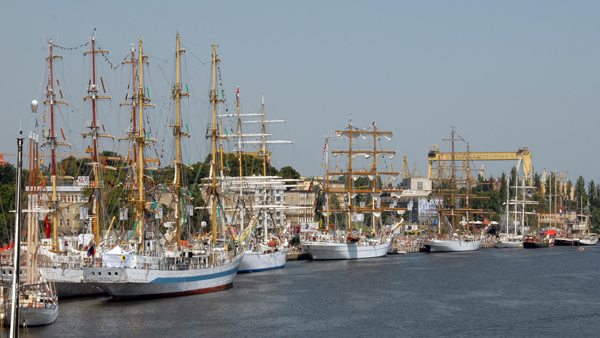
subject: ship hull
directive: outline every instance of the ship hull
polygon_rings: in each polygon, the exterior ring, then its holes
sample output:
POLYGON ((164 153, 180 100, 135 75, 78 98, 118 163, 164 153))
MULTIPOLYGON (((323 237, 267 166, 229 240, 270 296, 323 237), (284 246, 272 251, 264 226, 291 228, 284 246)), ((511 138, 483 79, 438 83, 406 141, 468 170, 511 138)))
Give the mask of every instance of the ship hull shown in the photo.
POLYGON ((431 242, 425 242, 424 245, 430 252, 454 252, 475 251, 480 249, 482 242, 481 240, 477 241, 468 241, 458 240, 454 241, 440 240, 436 240, 431 242))
POLYGON ((497 248, 521 248, 523 247, 523 243, 522 242, 508 241, 497 241, 499 242, 495 242, 494 245, 497 248))
MULTIPOLYGON (((58 314, 58 307, 56 306, 47 308, 31 307, 19 307, 19 317, 18 322, 19 326, 22 326, 24 321, 26 326, 39 326, 48 325, 56 321, 58 314)), ((6 325, 10 325, 10 308, 7 314, 8 315, 4 317, 3 322, 6 325)))
POLYGON ((231 288, 240 265, 243 255, 239 255, 231 259, 231 261, 220 266, 197 269, 181 270, 171 270, 101 267, 84 269, 84 280, 104 290, 115 300, 121 300, 147 298, 171 297, 214 292, 231 288))
POLYGON ((313 257, 313 260, 339 260, 362 259, 370 258, 385 257, 391 245, 391 242, 377 245, 358 245, 355 243, 339 243, 317 242, 308 242, 310 243, 301 244, 301 247, 313 257))
POLYGON ((580 244, 580 240, 577 238, 555 238, 554 241, 554 245, 557 246, 579 246, 580 244))
POLYGON ((540 248, 547 248, 549 247, 549 243, 530 242, 523 242, 523 248, 531 249, 540 248))
POLYGON ((579 244, 583 246, 586 245, 584 246, 596 245, 598 243, 598 239, 597 238, 595 239, 580 239, 579 244))
POLYGON ((78 269, 74 268, 47 267, 43 268, 45 275, 49 281, 55 283, 57 295, 62 298, 67 297, 79 297, 97 295, 103 294, 105 291, 92 284, 84 282, 83 273, 83 268, 78 269))
POLYGON ((242 273, 257 272, 283 268, 285 267, 288 249, 284 249, 276 252, 268 253, 254 252, 250 251, 246 251, 242 260, 239 268, 238 273, 242 273))

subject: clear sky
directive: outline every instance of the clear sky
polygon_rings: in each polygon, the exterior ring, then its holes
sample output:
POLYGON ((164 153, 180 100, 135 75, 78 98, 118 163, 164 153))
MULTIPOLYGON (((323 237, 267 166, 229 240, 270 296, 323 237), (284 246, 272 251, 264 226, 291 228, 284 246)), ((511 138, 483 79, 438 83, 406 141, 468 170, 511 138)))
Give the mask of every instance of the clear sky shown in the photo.
MULTIPOLYGON (((293 166, 304 176, 320 174, 324 136, 346 127, 351 118, 356 127, 366 127, 375 121, 380 129, 394 131, 395 137, 383 147, 399 152, 392 165, 399 170, 405 153, 411 169, 416 162, 421 173, 426 175, 428 147, 449 137, 451 125, 470 143, 470 151, 515 151, 522 145, 532 150, 534 170, 569 171, 568 178, 575 180, 579 176, 600 181, 598 135, 599 119, 600 2, 596 1, 141 1, 4 1, 0 3, 0 94, 1 100, 0 153, 15 153, 20 119, 25 135, 34 128, 36 116, 41 125, 42 105, 34 117, 29 109, 31 99, 43 100, 45 58, 48 54, 47 38, 64 47, 76 47, 88 41, 95 27, 98 44, 109 51, 109 61, 117 66, 140 36, 144 36, 144 53, 150 55, 150 95, 157 107, 151 130, 166 153, 172 147, 165 128, 168 99, 176 32, 180 33, 186 50, 186 83, 194 96, 186 104, 187 123, 193 136, 185 151, 192 163, 204 158, 208 149, 204 136, 207 120, 211 44, 218 44, 223 83, 232 112, 236 86, 240 86, 243 113, 257 112, 264 94, 267 118, 286 119, 288 124, 272 128, 273 138, 294 140, 294 146, 275 146, 273 163, 276 167, 293 166)), ((62 127, 75 153, 82 152, 87 141, 80 138, 87 112, 82 100, 88 66, 81 49, 56 51, 65 57, 58 75, 70 105, 59 112, 57 129, 62 127)), ((125 97, 128 72, 122 67, 112 71, 104 59, 101 68, 113 99, 101 112, 100 121, 113 136, 123 137, 126 113, 117 106, 125 97)), ((484 163, 488 173, 497 176, 517 164, 510 162, 484 163)), ((118 144, 109 142, 102 145, 108 150, 118 144)))

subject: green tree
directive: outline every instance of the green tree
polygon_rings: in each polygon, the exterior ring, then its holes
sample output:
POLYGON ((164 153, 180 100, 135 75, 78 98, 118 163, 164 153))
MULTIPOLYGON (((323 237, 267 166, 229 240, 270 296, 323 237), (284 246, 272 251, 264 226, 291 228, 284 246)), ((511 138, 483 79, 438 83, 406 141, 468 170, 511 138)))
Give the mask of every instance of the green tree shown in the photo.
POLYGON ((287 166, 280 169, 278 173, 278 176, 282 177, 284 179, 298 179, 301 177, 299 173, 293 168, 291 166, 287 166))

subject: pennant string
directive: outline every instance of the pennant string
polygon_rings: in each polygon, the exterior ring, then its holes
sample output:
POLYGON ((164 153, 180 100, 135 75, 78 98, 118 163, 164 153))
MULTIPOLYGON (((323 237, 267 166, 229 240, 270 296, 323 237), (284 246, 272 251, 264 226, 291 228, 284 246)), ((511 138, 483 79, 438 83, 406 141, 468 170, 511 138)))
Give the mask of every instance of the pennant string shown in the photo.
POLYGON ((57 45, 53 43, 52 46, 58 48, 65 50, 75 50, 82 47, 86 46, 90 43, 88 42, 86 42, 86 43, 76 47, 65 47, 57 45))

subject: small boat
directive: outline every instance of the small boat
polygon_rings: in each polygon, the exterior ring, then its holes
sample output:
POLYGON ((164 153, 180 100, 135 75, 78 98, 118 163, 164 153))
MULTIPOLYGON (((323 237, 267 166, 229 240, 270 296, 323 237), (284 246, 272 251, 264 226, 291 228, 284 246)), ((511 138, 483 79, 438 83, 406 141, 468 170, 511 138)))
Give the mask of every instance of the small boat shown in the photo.
POLYGON ((567 237, 556 237, 554 240, 554 245, 557 246, 579 246, 580 244, 580 240, 579 238, 567 237))
POLYGON ((286 263, 287 253, 289 249, 287 248, 281 250, 274 249, 257 251, 250 250, 246 250, 242 261, 239 268, 238 273, 243 273, 264 271, 284 268, 286 263))
POLYGON ((523 248, 527 248, 531 249, 538 248, 548 248, 549 246, 549 241, 540 237, 536 237, 529 235, 524 238, 523 244, 523 248))
POLYGON ((499 248, 521 248, 523 247, 523 243, 521 238, 520 237, 510 236, 501 236, 499 240, 494 243, 494 247, 499 248))
POLYGON ((352 243, 339 243, 331 242, 316 241, 312 242, 304 242, 301 244, 302 248, 312 255, 313 260, 340 260, 359 259, 370 258, 385 257, 391 244, 390 242, 376 243, 370 243, 363 241, 352 243))
POLYGON ((245 252, 239 268, 238 273, 244 273, 265 271, 284 268, 287 260, 287 254, 289 250, 287 243, 287 241, 281 240, 274 236, 267 244, 263 243, 258 243, 258 245, 251 243, 250 247, 245 252))
POLYGON ((389 255, 402 254, 406 254, 407 252, 401 248, 402 247, 398 245, 400 244, 393 244, 389 249, 387 254, 389 255))
POLYGON ((586 246, 592 245, 596 245, 598 242, 598 235, 593 233, 592 234, 584 235, 584 238, 581 238, 579 241, 579 245, 586 246))
MULTIPOLYGON (((38 284, 23 284, 19 293, 19 316, 17 323, 27 326, 41 326, 51 324, 57 319, 58 313, 58 298, 56 293, 52 288, 52 284, 46 281, 38 284)), ((12 306, 10 299, 12 292, 9 292, 7 300, 3 306, 3 313, 9 313, 12 306)), ((5 316, 2 321, 6 325, 10 325, 11 320, 10 316, 5 316)))
POLYGON ((580 251, 585 251, 585 248, 581 247, 577 250, 580 251))
POLYGON ((428 249, 429 252, 451 252, 474 251, 479 250, 481 246, 482 242, 481 240, 468 240, 457 239, 453 240, 438 240, 428 241, 424 242, 424 246, 428 249))

